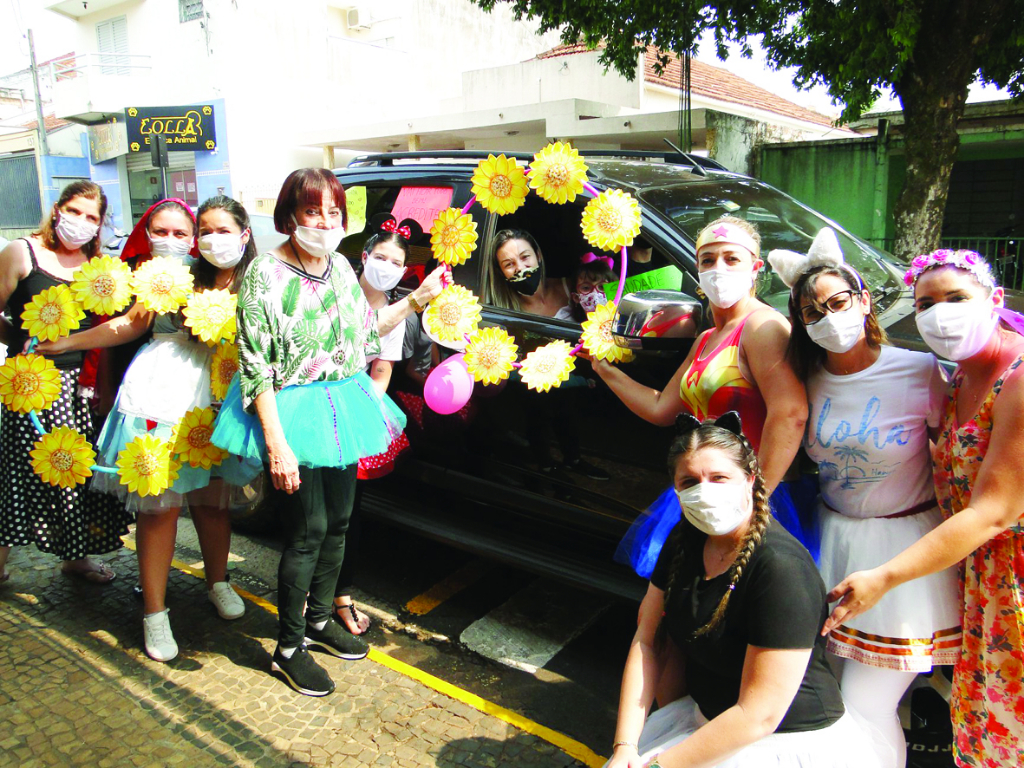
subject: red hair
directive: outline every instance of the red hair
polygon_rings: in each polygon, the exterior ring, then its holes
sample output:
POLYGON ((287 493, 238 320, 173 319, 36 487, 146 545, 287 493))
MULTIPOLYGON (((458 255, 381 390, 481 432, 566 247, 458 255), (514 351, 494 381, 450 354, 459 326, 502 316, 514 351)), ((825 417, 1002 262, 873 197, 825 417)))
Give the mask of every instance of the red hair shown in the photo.
POLYGON ((276 230, 281 234, 290 235, 294 227, 292 219, 299 207, 305 205, 321 205, 324 191, 329 191, 335 203, 342 210, 342 224, 346 229, 348 221, 344 188, 332 171, 324 168, 305 168, 294 171, 286 178, 279 193, 274 212, 274 222, 276 230))

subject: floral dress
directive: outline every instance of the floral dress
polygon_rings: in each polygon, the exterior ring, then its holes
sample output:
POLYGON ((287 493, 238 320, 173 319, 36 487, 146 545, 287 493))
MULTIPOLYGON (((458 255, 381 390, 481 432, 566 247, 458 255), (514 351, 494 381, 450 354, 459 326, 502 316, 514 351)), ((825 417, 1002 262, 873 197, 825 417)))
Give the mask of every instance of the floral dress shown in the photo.
MULTIPOLYGON (((954 756, 958 765, 985 768, 1024 765, 1024 687, 1021 682, 1024 671, 1024 524, 1018 523, 976 549, 960 565, 960 580, 963 602, 963 652, 955 666, 951 704, 954 732, 954 756)), ((957 428, 956 403, 964 375, 959 370, 954 378, 951 398, 947 402, 941 434, 936 448, 934 469, 937 495, 941 509, 948 518, 970 505, 972 488, 989 446, 992 429, 992 409, 1005 380, 1024 360, 1022 355, 999 377, 974 418, 957 428)))

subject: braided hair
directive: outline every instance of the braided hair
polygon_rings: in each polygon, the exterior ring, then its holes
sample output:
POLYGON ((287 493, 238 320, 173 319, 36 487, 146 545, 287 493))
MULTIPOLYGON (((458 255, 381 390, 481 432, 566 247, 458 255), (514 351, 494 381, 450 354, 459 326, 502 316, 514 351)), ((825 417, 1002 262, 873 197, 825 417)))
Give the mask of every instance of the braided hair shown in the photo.
MULTIPOLYGON (((699 637, 710 632, 721 623, 736 585, 746 569, 755 550, 761 544, 771 520, 768 492, 754 451, 747 438, 713 422, 705 422, 698 427, 685 431, 676 438, 670 449, 668 457, 668 469, 673 480, 679 460, 696 452, 708 448, 717 449, 729 456, 748 478, 753 478, 753 514, 738 555, 728 570, 729 586, 708 622, 694 632, 694 636, 699 637)), ((668 605, 676 574, 680 570, 683 548, 677 545, 670 567, 665 593, 665 605, 668 605)), ((680 524, 673 535, 674 543, 678 544, 683 528, 680 524)))

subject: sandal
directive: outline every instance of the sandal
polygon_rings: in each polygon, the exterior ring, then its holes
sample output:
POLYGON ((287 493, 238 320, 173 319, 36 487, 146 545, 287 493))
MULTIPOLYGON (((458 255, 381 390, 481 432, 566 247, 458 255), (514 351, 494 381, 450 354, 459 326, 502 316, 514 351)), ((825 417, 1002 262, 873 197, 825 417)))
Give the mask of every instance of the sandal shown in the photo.
MULTIPOLYGON (((72 565, 67 562, 63 563, 61 567, 61 572, 66 575, 72 576, 93 584, 108 584, 116 578, 116 573, 105 563, 91 560, 87 560, 85 565, 72 565)), ((75 561, 80 564, 83 561, 75 561)))
POLYGON ((333 613, 336 621, 347 631, 356 636, 360 636, 364 634, 369 630, 370 624, 369 617, 364 614, 362 615, 366 617, 367 623, 366 629, 360 632, 354 632, 349 626, 344 617, 344 613, 347 608, 350 615, 352 623, 358 627, 360 621, 359 614, 353 602, 349 604, 341 606, 337 605, 333 605, 333 613))

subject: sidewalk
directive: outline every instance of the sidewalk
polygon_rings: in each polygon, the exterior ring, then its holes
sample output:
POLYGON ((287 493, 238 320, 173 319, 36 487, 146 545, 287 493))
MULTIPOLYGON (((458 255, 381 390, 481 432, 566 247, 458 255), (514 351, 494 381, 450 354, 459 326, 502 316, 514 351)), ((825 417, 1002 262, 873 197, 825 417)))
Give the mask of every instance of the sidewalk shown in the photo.
POLYGON ((583 765, 551 744, 374 661, 343 662, 328 656, 318 656, 337 684, 336 693, 320 699, 298 695, 268 671, 276 634, 276 617, 249 601, 245 617, 232 623, 221 620, 205 596, 205 583, 174 568, 171 573, 167 599, 181 655, 169 664, 153 662, 142 651, 141 604, 132 594, 136 570, 134 553, 126 549, 106 558, 119 577, 109 586, 91 585, 59 573, 57 559, 26 546, 13 549, 8 567, 12 578, 0 586, 0 693, 0 766, 190 766, 256 766, 260 768, 311 766, 427 766, 479 768, 583 765))

